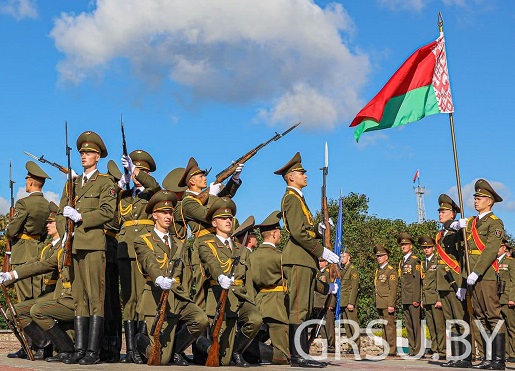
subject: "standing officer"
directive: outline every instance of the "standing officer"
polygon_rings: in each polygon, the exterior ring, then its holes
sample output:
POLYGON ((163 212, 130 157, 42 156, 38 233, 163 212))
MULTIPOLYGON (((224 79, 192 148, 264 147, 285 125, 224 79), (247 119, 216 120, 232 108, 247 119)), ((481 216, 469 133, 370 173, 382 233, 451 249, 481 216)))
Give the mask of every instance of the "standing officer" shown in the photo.
MULTIPOLYGON (((281 206, 285 229, 290 235, 283 249, 283 267, 288 286, 289 298, 288 312, 289 320, 289 339, 291 358, 290 365, 296 367, 314 367, 323 368, 326 364, 310 359, 301 357, 294 341, 299 326, 308 319, 312 310, 313 297, 319 256, 331 264, 339 262, 339 257, 327 248, 321 245, 318 239, 322 236, 319 229, 323 223, 320 223, 319 228, 315 228, 313 218, 304 198, 302 190, 307 184, 306 170, 302 166, 300 153, 298 152, 284 166, 273 173, 282 176, 287 185, 286 191, 282 199, 281 206)), ((307 326, 296 336, 300 336, 300 345, 305 354, 309 354, 309 348, 307 332, 307 326)), ((325 285, 325 293, 335 294, 338 289, 337 284, 325 285)))
MULTIPOLYGON (((168 300, 166 308, 166 318, 162 328, 160 339, 161 345, 161 364, 166 365, 173 358, 173 362, 178 365, 186 365, 188 364, 180 354, 189 346, 204 332, 208 325, 207 315, 196 305, 191 301, 188 294, 182 286, 182 273, 184 266, 181 249, 174 244, 169 231, 172 221, 173 209, 177 201, 175 194, 167 190, 161 190, 152 197, 146 206, 145 212, 153 217, 155 225, 151 232, 143 234, 136 238, 134 245, 139 265, 146 279, 146 283, 137 309, 138 313, 146 323, 148 329, 153 328, 157 307, 163 290, 169 290, 168 300), (184 323, 183 327, 176 333, 178 323, 184 323)), ((148 335, 139 332, 136 336, 136 345, 139 351, 148 359, 154 343, 154 334, 148 335)))
MULTIPOLYGON (((340 306, 342 309, 342 315, 344 320, 353 321, 356 323, 359 329, 359 321, 357 311, 357 298, 359 290, 359 274, 357 269, 350 261, 350 252, 341 253, 341 259, 342 269, 341 273, 340 306)), ((354 337, 356 328, 348 323, 344 323, 347 338, 354 337)), ((356 347, 359 355, 360 341, 359 330, 358 335, 355 341, 356 347)), ((346 353, 350 354, 354 354, 354 350, 352 348, 348 348, 346 353)), ((334 322, 334 309, 333 311, 333 324, 334 322)))
POLYGON ((498 293, 500 297, 499 301, 501 306, 501 313, 505 322, 508 340, 506 348, 507 360, 509 362, 515 362, 515 260, 508 254, 509 248, 507 244, 508 242, 504 237, 503 239, 498 254, 499 274, 498 293))
POLYGON ((440 357, 445 358, 446 354, 445 348, 446 344, 445 333, 445 322, 441 304, 437 289, 437 282, 438 278, 437 271, 437 264, 439 259, 438 255, 434 253, 435 240, 430 237, 424 236, 418 238, 418 242, 424 251, 425 257, 422 267, 422 280, 423 284, 422 291, 422 305, 425 311, 426 322, 428 326, 431 338, 431 350, 430 355, 434 353, 438 353, 440 357))
MULTIPOLYGON (((121 287, 123 308, 123 315, 126 345, 126 357, 121 360, 122 363, 131 363, 142 364, 143 362, 139 354, 135 349, 134 338, 138 328, 136 308, 145 284, 145 279, 137 267, 134 240, 141 234, 148 233, 153 229, 154 223, 150 216, 145 210, 149 200, 155 192, 159 190, 159 183, 149 174, 157 169, 154 159, 148 152, 141 150, 134 150, 127 156, 123 156, 122 160, 123 166, 127 169, 134 184, 128 191, 126 187, 130 182, 124 174, 118 182, 117 186, 119 201, 118 205, 119 221, 121 227, 118 239, 118 247, 117 256, 121 287)), ((139 330, 145 334, 144 321, 139 330)))
POLYGON ((408 233, 402 232, 397 236, 397 242, 400 244, 403 256, 399 264, 399 268, 398 272, 401 283, 401 298, 403 307, 403 311, 408 335, 409 352, 408 356, 414 356, 420 353, 421 341, 421 325, 420 318, 421 286, 421 264, 419 258, 414 255, 412 251, 414 241, 408 233))
POLYGON ((74 182, 75 208, 67 205, 67 197, 66 186, 63 191, 60 206, 63 216, 70 219, 75 223, 74 234, 66 238, 73 238, 72 249, 73 266, 72 285, 72 292, 76 308, 74 321, 75 335, 75 353, 70 357, 62 362, 68 364, 78 363, 82 365, 94 364, 99 362, 99 355, 100 341, 104 323, 105 276, 106 263, 105 259, 106 241, 104 230, 104 224, 112 221, 115 215, 116 203, 116 193, 113 182, 108 175, 99 173, 97 166, 99 159, 107 157, 107 150, 103 141, 99 135, 91 131, 86 131, 77 138, 77 148, 81 156, 81 161, 84 171, 74 182))
MULTIPOLYGON (((28 161, 25 166, 28 173, 26 177, 25 190, 29 196, 17 200, 15 206, 15 211, 12 219, 6 228, 5 234, 7 239, 11 240, 11 259, 12 269, 38 257, 41 246, 40 242, 44 240, 46 220, 49 214, 49 203, 43 196, 42 190, 46 179, 51 179, 34 161, 28 161)), ((29 299, 34 299, 41 295, 42 277, 32 277, 16 282, 15 286, 19 302, 29 299)))
POLYGON ((396 357, 396 338, 395 315, 395 308, 397 292, 398 276, 394 268, 388 262, 390 251, 385 247, 376 245, 373 250, 379 266, 376 270, 374 279, 375 293, 375 299, 376 307, 378 312, 379 318, 387 322, 383 327, 383 338, 389 346, 388 356, 396 357))

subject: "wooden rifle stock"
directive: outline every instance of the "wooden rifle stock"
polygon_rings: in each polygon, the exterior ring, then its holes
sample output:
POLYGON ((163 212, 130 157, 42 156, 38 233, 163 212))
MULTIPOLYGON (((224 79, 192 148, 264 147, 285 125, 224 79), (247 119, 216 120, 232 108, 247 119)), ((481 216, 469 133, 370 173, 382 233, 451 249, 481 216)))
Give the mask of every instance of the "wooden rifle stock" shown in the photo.
MULTIPOLYGON (((223 289, 220 296, 216 310, 215 317, 213 323, 211 336, 212 340, 212 343, 209 349, 207 360, 205 366, 212 367, 219 367, 220 364, 219 359, 219 336, 222 325, 224 320, 225 314, 225 307, 228 295, 229 289, 223 289)), ((233 258, 229 276, 230 277, 234 276, 235 267, 239 264, 240 256, 233 258)))
MULTIPOLYGON (((68 145, 68 137, 67 122, 65 122, 66 151, 68 169, 66 189, 67 193, 67 205, 75 209, 75 191, 74 182, 72 178, 71 157, 71 149, 68 145)), ((66 218, 66 229, 67 238, 64 244, 63 249, 65 255, 64 262, 64 266, 68 267, 72 267, 72 244, 74 228, 75 224, 73 220, 66 218)))

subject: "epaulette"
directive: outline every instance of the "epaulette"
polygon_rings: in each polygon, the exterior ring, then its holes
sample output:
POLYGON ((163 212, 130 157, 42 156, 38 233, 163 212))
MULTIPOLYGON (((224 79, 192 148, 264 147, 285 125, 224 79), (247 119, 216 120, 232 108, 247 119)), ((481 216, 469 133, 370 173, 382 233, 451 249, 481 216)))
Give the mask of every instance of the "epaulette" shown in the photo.
POLYGON ((98 173, 99 177, 100 176, 110 177, 110 175, 102 173, 98 173))
POLYGON ((388 265, 387 268, 390 269, 395 269, 390 265, 388 265))
POLYGON ((151 233, 150 232, 140 235, 140 237, 150 237, 151 235, 151 233))
POLYGON ((416 255, 412 255, 411 257, 416 260, 420 260, 416 255))
POLYGON ((499 220, 499 218, 493 214, 491 214, 490 217, 491 218, 494 220, 499 220))
POLYGON ((216 243, 216 240, 214 239, 208 239, 203 241, 206 243, 216 243))
POLYGON ((354 268, 356 267, 352 264, 351 263, 350 268, 354 268))

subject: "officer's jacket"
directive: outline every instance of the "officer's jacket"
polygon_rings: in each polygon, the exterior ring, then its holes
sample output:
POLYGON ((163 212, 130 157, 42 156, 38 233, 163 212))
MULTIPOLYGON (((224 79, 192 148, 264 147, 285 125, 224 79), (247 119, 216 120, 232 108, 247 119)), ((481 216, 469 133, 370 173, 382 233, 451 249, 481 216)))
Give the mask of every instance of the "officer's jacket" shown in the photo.
POLYGON ((401 284, 401 298, 402 304, 410 304, 421 301, 421 288, 422 284, 421 279, 421 264, 419 259, 412 253, 404 263, 404 258, 401 258, 398 271, 401 284))
POLYGON ((389 307, 395 307, 397 294, 398 276, 396 271, 390 264, 386 264, 385 268, 378 267, 376 270, 374 280, 375 292, 376 308, 381 309, 385 309, 389 307))
MULTIPOLYGON (((461 268, 464 267, 463 254, 460 246, 463 240, 461 231, 445 230, 439 231, 435 239, 436 243, 439 243, 442 249, 448 256, 453 267, 457 264, 458 268, 456 270, 449 266, 441 255, 438 260, 437 271, 437 277, 436 281, 437 285, 436 289, 439 291, 453 291, 451 285, 452 281, 456 282, 457 287, 461 287, 463 271, 466 270, 461 268), (451 281, 446 274, 448 270, 452 277, 451 281)), ((436 246, 434 251, 437 252, 436 246)))
POLYGON ((472 235, 472 227, 474 220, 478 217, 471 217, 467 220, 467 224, 466 228, 469 253, 469 258, 471 270, 481 276, 483 280, 491 281, 496 280, 496 273, 491 264, 497 259, 497 254, 501 244, 504 233, 504 226, 502 221, 492 213, 488 213, 476 222, 477 231, 480 239, 485 246, 484 250, 481 252, 477 245, 472 235))
POLYGON ((282 274, 281 259, 281 251, 268 244, 262 244, 250 254, 250 264, 252 271, 252 278, 255 290, 257 292, 255 300, 257 306, 263 318, 270 318, 283 323, 288 323, 287 308, 287 303, 286 282, 282 274))
POLYGON ((499 273, 501 281, 505 282, 504 292, 500 296, 499 302, 503 305, 508 303, 508 301, 515 301, 515 260, 510 257, 505 255, 499 262, 499 273))
POLYGON ((283 250, 283 265, 298 265, 318 269, 318 259, 322 254, 324 248, 318 239, 320 236, 317 229, 314 225, 313 217, 305 201, 304 197, 293 189, 287 188, 282 200, 281 207, 285 228, 289 234, 289 238, 286 243, 283 250))
POLYGON ((359 289, 359 276, 357 268, 351 263, 349 263, 342 268, 340 281, 341 285, 340 292, 340 306, 343 308, 350 304, 351 305, 356 306, 357 302, 357 298, 359 289))
POLYGON ((435 304, 439 299, 437 288, 437 281, 439 278, 437 272, 437 267, 439 256, 435 252, 430 260, 424 259, 422 263, 422 276, 423 280, 422 297, 422 303, 430 305, 435 304))
POLYGON ((202 238, 199 247, 199 252, 201 263, 208 281, 209 288, 207 293, 206 312, 208 316, 214 316, 217 304, 221 294, 222 290, 217 281, 218 277, 222 274, 229 275, 232 263, 234 257, 240 256, 239 264, 235 267, 234 276, 235 280, 233 284, 230 288, 226 306, 226 316, 232 317, 237 316, 237 313, 244 301, 254 304, 255 292, 253 286, 252 272, 250 266, 250 251, 240 244, 233 241, 233 247, 232 251, 228 248, 214 235, 209 235, 213 238, 202 238))
POLYGON ((38 257, 39 242, 43 240, 46 233, 46 221, 49 214, 49 203, 43 196, 43 192, 34 192, 28 196, 20 199, 15 204, 14 216, 7 226, 5 232, 5 236, 11 240, 11 264, 22 264, 30 260, 38 257))
POLYGON ((152 229, 152 232, 144 234, 136 238, 134 242, 135 251, 137 255, 137 260, 139 268, 147 280, 142 296, 141 300, 138 304, 137 312, 141 315, 154 315, 163 290, 154 283, 159 276, 174 278, 175 281, 170 290, 168 298, 169 307, 168 310, 168 316, 175 315, 169 310, 177 307, 177 301, 191 301, 186 291, 183 287, 183 282, 182 278, 184 265, 180 257, 182 253, 173 242, 173 240, 170 241, 170 247, 166 246, 159 236, 152 229))
MULTIPOLYGON (((75 197, 75 209, 82 215, 82 220, 75 224, 72 249, 74 254, 78 250, 106 250, 106 243, 104 231, 104 224, 112 221, 115 215, 116 204, 117 196, 112 179, 109 175, 101 174, 97 170, 82 188, 82 179, 83 175, 81 175, 74 181, 75 197)), ((60 203, 60 210, 61 210, 59 223, 63 223, 62 211, 67 204, 67 187, 65 185, 60 203)))
MULTIPOLYGON (((327 286, 330 282, 330 274, 329 265, 322 271, 317 271, 316 279, 315 283, 313 299, 313 308, 321 308, 325 307, 326 300, 328 296, 328 290, 323 289, 324 285, 327 286)), ((334 294, 329 301, 328 305, 334 307, 336 304, 336 298, 334 294)))
POLYGON ((139 235, 151 232, 155 226, 151 215, 144 212, 148 202, 154 193, 160 189, 159 185, 155 179, 144 171, 140 171, 136 178, 142 185, 145 189, 133 197, 133 190, 120 189, 116 183, 119 199, 118 206, 118 210, 120 230, 118 237, 117 259, 129 258, 134 259, 136 255, 134 247, 134 241, 139 235))

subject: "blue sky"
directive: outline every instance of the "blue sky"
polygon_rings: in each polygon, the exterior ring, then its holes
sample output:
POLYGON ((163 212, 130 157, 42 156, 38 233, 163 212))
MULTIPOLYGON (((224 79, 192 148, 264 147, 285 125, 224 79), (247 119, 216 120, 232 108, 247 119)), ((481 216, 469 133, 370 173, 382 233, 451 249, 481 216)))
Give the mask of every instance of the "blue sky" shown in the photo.
MULTIPOLYGON (((443 12, 450 80, 455 108, 454 117, 466 216, 473 214, 472 196, 475 179, 487 178, 505 200, 493 209, 504 220, 507 231, 513 233, 515 203, 511 148, 515 130, 505 112, 513 103, 513 41, 515 34, 515 5, 506 0, 421 0, 313 1, 304 0, 218 1, 70 1, 0 0, 1 68, 0 116, 3 138, 3 155, 0 160, 4 181, 0 182, 0 212, 8 211, 8 163, 12 159, 17 198, 23 195, 25 150, 65 165, 64 122, 68 120, 71 143, 85 130, 97 131, 106 142, 110 157, 119 163, 122 150, 119 127, 120 116, 123 112, 129 150, 142 149, 149 151, 157 162, 156 177, 160 182, 171 169, 185 165, 193 155, 202 167, 213 167, 212 176, 247 151, 299 121, 303 124, 278 142, 269 145, 247 163, 242 174, 243 185, 235 198, 240 221, 252 213, 258 222, 279 207, 285 183, 272 173, 300 150, 309 178, 305 194, 312 212, 319 209, 324 143, 329 145, 328 197, 337 198, 340 191, 363 193, 370 198, 370 213, 385 218, 397 218, 412 222, 417 220, 417 206, 412 180, 418 168, 425 188, 426 217, 436 219, 438 194, 448 192, 456 198, 456 185, 448 115, 435 115, 404 127, 364 134, 358 145, 348 124, 367 101, 374 96, 412 51, 438 38, 437 11, 443 12)), ((52 178, 45 187, 47 198, 57 199, 66 178, 55 169, 42 165, 52 178)), ((79 155, 73 151, 72 166, 80 171, 79 155)), ((100 170, 105 171, 107 161, 102 159, 100 170)))

